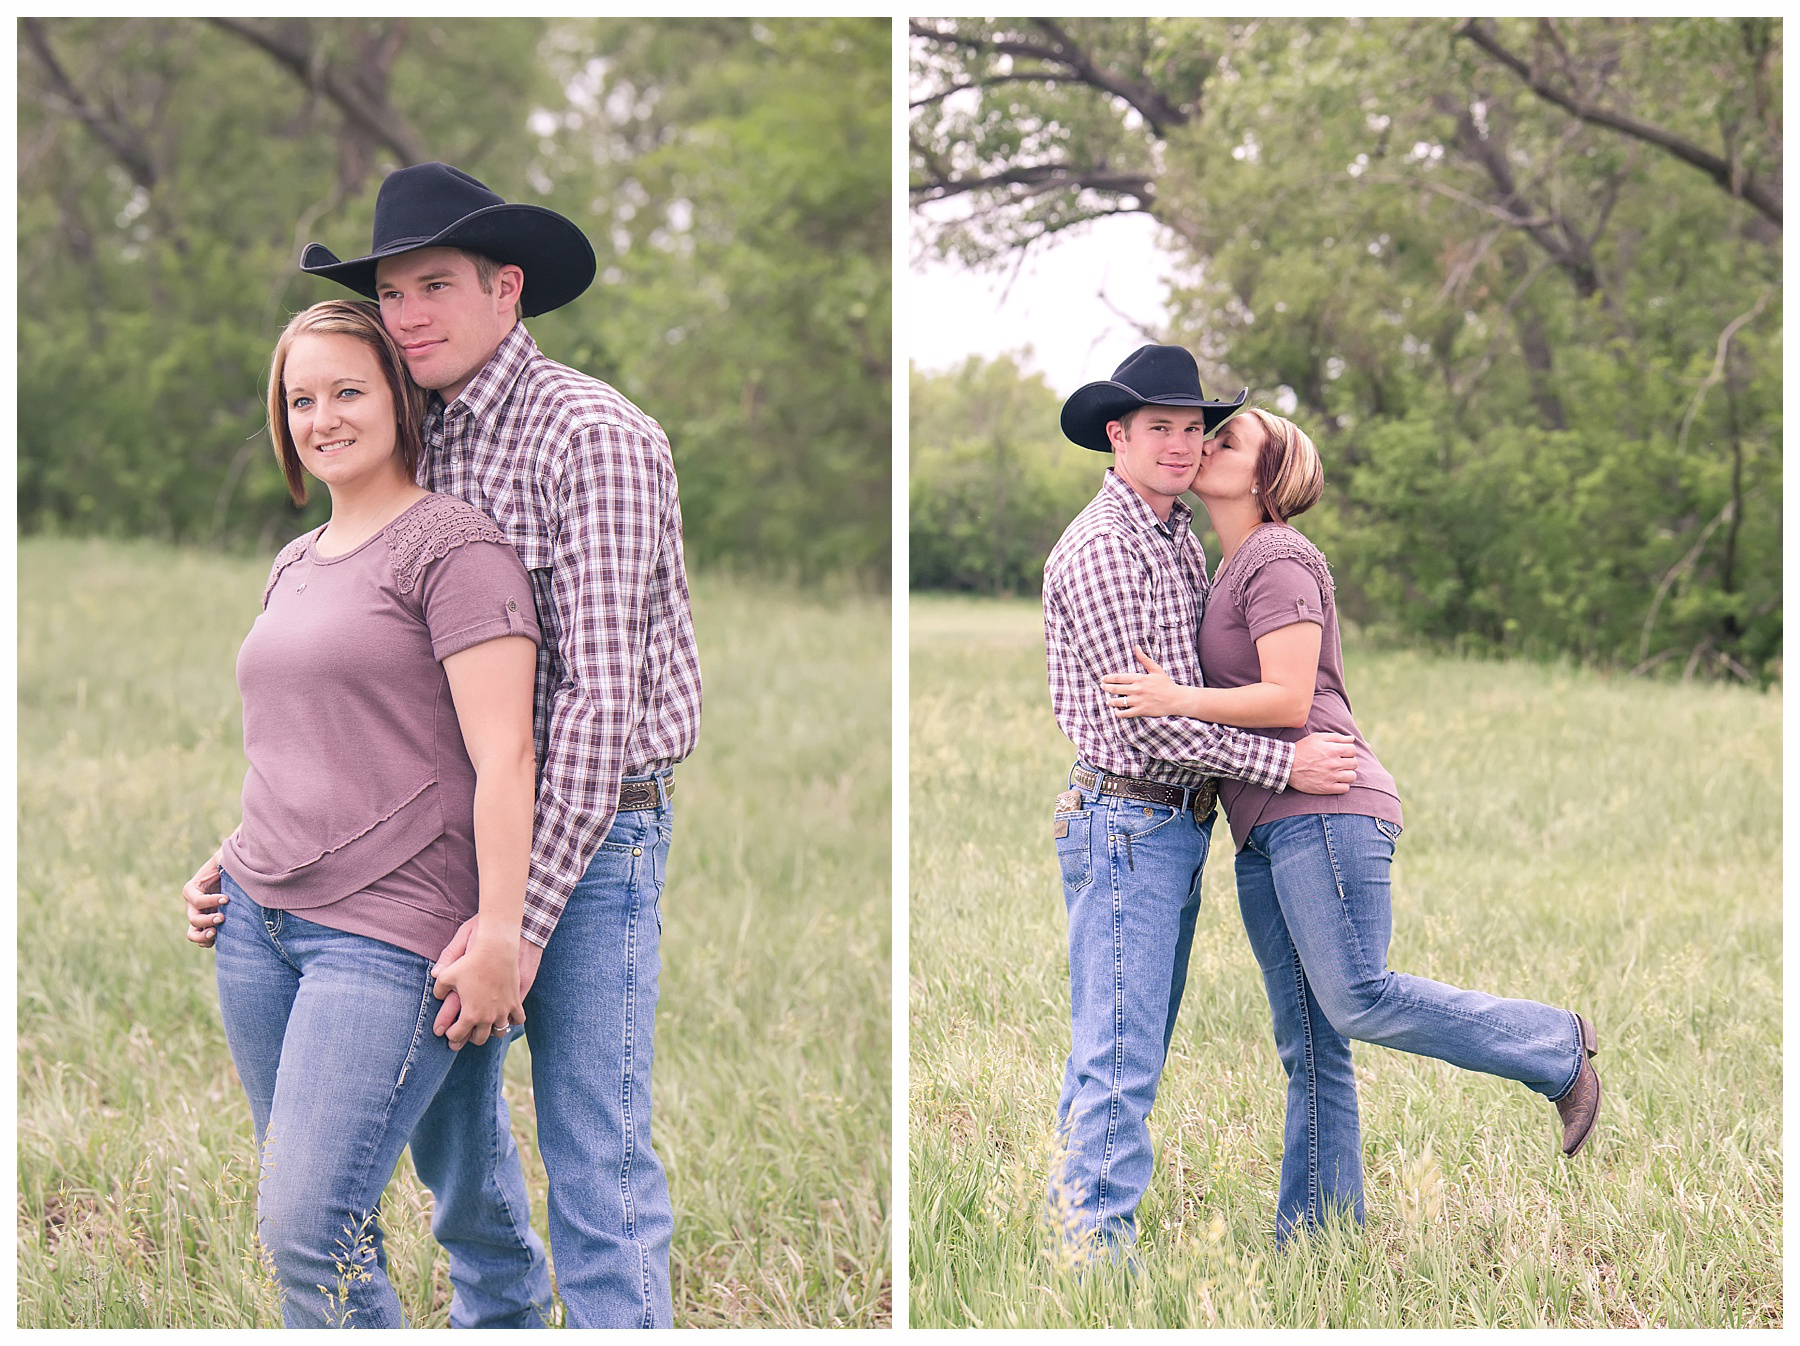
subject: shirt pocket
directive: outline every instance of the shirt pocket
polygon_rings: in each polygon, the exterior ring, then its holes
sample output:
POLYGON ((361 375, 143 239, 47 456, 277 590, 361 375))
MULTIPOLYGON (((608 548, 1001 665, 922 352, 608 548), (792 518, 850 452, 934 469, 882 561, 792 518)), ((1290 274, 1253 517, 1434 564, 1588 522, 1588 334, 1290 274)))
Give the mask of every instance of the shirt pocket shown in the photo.
MULTIPOLYGON (((1147 634, 1155 647, 1146 652, 1177 682, 1192 682, 1198 647, 1198 612, 1194 597, 1177 575, 1161 575, 1152 593, 1147 634)), ((1132 672, 1144 671, 1133 660, 1132 672)))

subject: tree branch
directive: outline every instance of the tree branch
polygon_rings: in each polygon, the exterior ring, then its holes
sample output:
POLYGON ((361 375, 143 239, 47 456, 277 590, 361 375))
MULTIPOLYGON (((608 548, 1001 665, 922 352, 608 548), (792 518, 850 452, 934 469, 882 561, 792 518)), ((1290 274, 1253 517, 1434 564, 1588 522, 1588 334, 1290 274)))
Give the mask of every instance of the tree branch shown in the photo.
POLYGON ((1779 227, 1783 221, 1780 194, 1730 160, 1711 153, 1670 131, 1579 99, 1538 75, 1528 63, 1503 47, 1496 35, 1484 28, 1479 20, 1469 19, 1455 29, 1455 36, 1467 38, 1508 68, 1539 98, 1559 107, 1580 120, 1605 127, 1654 146, 1702 171, 1732 196, 1744 200, 1779 227))
POLYGON ((1062 164, 1020 166, 982 177, 955 179, 941 177, 910 189, 912 197, 919 202, 938 201, 985 189, 1021 186, 1033 189, 1024 195, 1036 195, 1047 189, 1074 188, 1134 195, 1147 202, 1153 195, 1153 180, 1143 173, 1117 173, 1095 168, 1084 168, 1062 164))
POLYGON ((1041 71, 1029 71, 989 76, 967 83, 957 85, 909 102, 909 110, 916 110, 945 100, 958 93, 989 88, 1011 83, 1040 82, 1057 78, 1054 74, 1041 71))
POLYGON ((1765 287, 1751 309, 1735 318, 1724 328, 1718 339, 1713 367, 1698 388, 1683 419, 1678 438, 1678 453, 1685 456, 1689 431, 1707 393, 1724 379, 1726 359, 1730 343, 1736 333, 1759 315, 1769 300, 1771 291, 1765 287))
POLYGON ((1549 215, 1520 216, 1447 184, 1401 174, 1384 174, 1368 172, 1362 175, 1361 181, 1402 186, 1420 186, 1490 216, 1508 227, 1530 231, 1546 228, 1557 222, 1556 217, 1549 215))
POLYGON ((1089 55, 1054 19, 1031 19, 1048 40, 1040 43, 1026 38, 979 38, 931 27, 916 20, 909 21, 909 31, 913 37, 964 50, 1033 59, 1068 72, 1065 77, 1048 70, 1039 77, 1046 79, 1067 78, 1123 100, 1143 117, 1152 134, 1163 139, 1171 128, 1188 124, 1192 114, 1174 104, 1149 85, 1132 81, 1098 66, 1089 55))
POLYGON ((71 80, 54 54, 39 18, 21 18, 20 23, 28 44, 44 69, 56 94, 72 112, 118 160, 136 185, 147 191, 155 187, 159 173, 141 133, 115 109, 103 110, 87 100, 71 80))
POLYGON ((1171 128, 1187 125, 1191 115, 1175 105, 1151 86, 1130 81, 1112 72, 1101 69, 1055 20, 1040 18, 1032 20, 1051 40, 1055 53, 1076 75, 1081 82, 1120 98, 1139 112, 1144 118, 1151 132, 1159 139, 1164 139, 1171 128))
MULTIPOLYGON (((431 157, 421 136, 388 100, 385 93, 370 89, 364 81, 350 77, 327 63, 308 40, 305 28, 275 27, 240 18, 210 18, 210 22, 256 46, 288 70, 307 88, 317 90, 331 100, 355 126, 378 142, 385 145, 409 165, 427 161, 431 157)), ((398 32, 389 34, 374 58, 377 70, 390 66, 398 43, 398 32)))

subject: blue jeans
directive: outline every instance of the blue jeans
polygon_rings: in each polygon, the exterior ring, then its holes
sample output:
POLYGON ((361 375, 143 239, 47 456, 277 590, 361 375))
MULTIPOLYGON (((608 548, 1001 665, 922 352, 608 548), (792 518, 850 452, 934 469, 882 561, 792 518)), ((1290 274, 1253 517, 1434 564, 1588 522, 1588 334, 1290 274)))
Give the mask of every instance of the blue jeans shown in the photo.
POLYGON ((1574 1084, 1582 1057, 1579 1023, 1573 1012, 1526 1000, 1501 998, 1386 969, 1392 923, 1389 872, 1399 825, 1365 815, 1311 814, 1279 819, 1253 828, 1235 864, 1242 917, 1270 1000, 1277 1050, 1289 1079, 1276 1234, 1281 1244, 1304 1226, 1320 1224, 1333 1209, 1361 1221, 1364 1214, 1360 1133, 1349 1040, 1380 1044, 1521 1082, 1547 1098, 1558 1098, 1574 1084))
MULTIPOLYGON (((666 799, 658 809, 621 812, 562 914, 525 1002, 540 1150, 549 1180, 549 1238, 568 1327, 671 1327, 669 1254, 673 1220, 664 1168, 651 1146, 651 1073, 659 972, 660 906, 673 814, 666 799)), ((482 1071, 452 1072, 432 1109, 412 1135, 414 1162, 440 1201, 433 1231, 446 1247, 504 1245, 511 1236, 499 1205, 479 1195, 491 1190, 506 1162, 492 1147, 468 1143, 459 1130, 462 1117, 493 1117, 498 1135, 508 1131, 497 1052, 482 1071)))
POLYGON ((415 1169, 434 1197, 433 1235, 448 1254, 452 1295, 449 1318, 452 1328, 542 1328, 554 1311, 548 1259, 541 1239, 531 1227, 529 1198, 502 1088, 508 1034, 478 1046, 466 1043, 410 1139, 415 1169))
POLYGON ((404 1327, 402 1309, 387 1277, 378 1202, 411 1132, 452 1065, 453 1053, 431 1030, 437 1009, 427 960, 379 940, 329 929, 289 912, 261 908, 226 874, 221 881, 229 898, 216 939, 216 973, 222 1015, 231 1055, 249 1099, 261 1161, 257 1208, 259 1237, 274 1262, 287 1327, 404 1327))
POLYGON ((1198 823, 1189 810, 1082 792, 1080 811, 1055 815, 1068 829, 1055 840, 1068 910, 1072 1038, 1057 1114, 1059 1155, 1048 1193, 1051 1217, 1065 1243, 1083 1249, 1096 1234, 1117 1251, 1136 1240, 1135 1211, 1150 1181, 1153 1159, 1147 1121, 1158 1088, 1184 989, 1213 815, 1198 823))

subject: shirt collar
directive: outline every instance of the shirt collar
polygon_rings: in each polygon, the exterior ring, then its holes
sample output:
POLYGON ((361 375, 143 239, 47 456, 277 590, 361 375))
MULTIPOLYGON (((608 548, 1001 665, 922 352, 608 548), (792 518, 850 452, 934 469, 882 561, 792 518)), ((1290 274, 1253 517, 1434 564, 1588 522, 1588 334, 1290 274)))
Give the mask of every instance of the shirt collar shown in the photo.
POLYGON ((1185 501, 1178 498, 1173 502, 1167 522, 1160 520, 1148 504, 1125 480, 1115 468, 1109 467, 1102 488, 1129 522, 1138 529, 1153 529, 1168 536, 1179 538, 1191 529, 1192 511, 1185 501))
MULTIPOLYGON (((480 369, 450 406, 463 405, 477 423, 483 421, 506 399, 520 375, 540 352, 521 321, 510 329, 486 364, 480 369)), ((433 400, 439 406, 443 405, 440 397, 433 400)))

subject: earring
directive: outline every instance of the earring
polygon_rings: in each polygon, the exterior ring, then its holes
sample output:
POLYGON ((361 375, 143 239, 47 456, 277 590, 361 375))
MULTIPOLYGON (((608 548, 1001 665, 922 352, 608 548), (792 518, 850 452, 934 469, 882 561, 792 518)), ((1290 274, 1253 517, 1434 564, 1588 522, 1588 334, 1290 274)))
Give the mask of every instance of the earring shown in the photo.
POLYGON ((1258 494, 1258 488, 1252 486, 1251 493, 1253 496, 1258 494))

